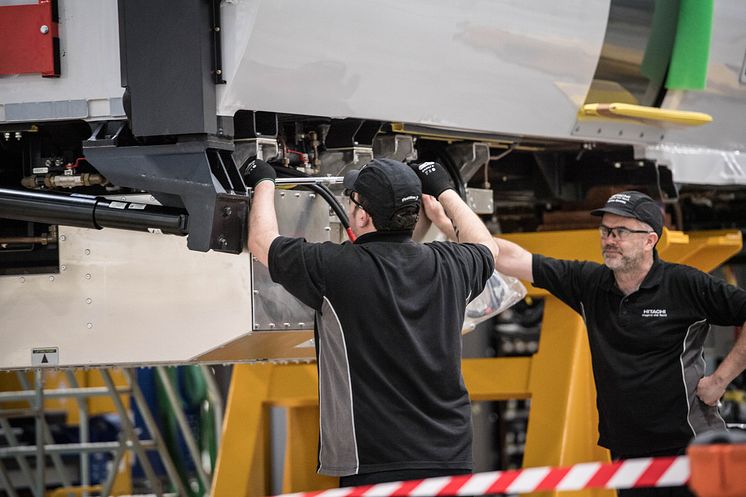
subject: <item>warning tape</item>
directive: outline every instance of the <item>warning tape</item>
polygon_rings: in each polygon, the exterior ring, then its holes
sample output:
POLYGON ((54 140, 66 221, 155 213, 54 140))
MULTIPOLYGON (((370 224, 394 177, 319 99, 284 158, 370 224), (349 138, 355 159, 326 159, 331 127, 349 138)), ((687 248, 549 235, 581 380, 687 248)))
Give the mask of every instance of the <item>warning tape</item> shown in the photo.
POLYGON ((687 456, 628 459, 607 463, 594 462, 577 464, 567 467, 541 467, 432 478, 417 480, 385 483, 355 487, 339 488, 301 493, 286 494, 280 497, 379 497, 438 496, 473 496, 504 493, 513 494, 553 490, 566 491, 596 488, 617 489, 648 487, 668 487, 685 485, 690 477, 689 460, 687 456))

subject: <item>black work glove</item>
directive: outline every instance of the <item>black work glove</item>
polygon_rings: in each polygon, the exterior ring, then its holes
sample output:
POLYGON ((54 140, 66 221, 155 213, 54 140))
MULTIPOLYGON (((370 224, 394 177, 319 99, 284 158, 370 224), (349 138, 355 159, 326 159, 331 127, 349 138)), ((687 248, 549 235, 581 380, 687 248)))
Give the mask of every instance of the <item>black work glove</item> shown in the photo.
POLYGON ((273 183, 277 176, 273 167, 263 160, 256 159, 247 166, 243 174, 244 181, 247 187, 254 189, 261 181, 272 181, 273 183))
POLYGON ((425 162, 420 164, 409 164, 418 176, 422 184, 422 192, 436 198, 447 189, 456 189, 448 172, 439 164, 435 162, 425 162))

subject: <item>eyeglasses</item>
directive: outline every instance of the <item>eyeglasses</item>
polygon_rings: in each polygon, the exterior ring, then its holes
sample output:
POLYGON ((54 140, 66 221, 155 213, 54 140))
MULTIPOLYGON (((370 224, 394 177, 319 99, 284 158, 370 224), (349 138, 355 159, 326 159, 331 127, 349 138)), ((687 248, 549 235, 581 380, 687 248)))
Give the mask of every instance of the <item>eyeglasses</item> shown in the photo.
POLYGON ((601 238, 607 238, 611 236, 620 240, 624 240, 630 237, 631 234, 636 233, 636 234, 643 233, 647 234, 654 233, 654 231, 640 230, 632 230, 628 228, 624 227, 610 227, 603 225, 599 225, 599 231, 601 238))
POLYGON ((364 206, 356 200, 355 199, 353 195, 355 192, 351 190, 347 189, 343 190, 343 195, 347 196, 352 204, 361 209, 365 210, 364 206))

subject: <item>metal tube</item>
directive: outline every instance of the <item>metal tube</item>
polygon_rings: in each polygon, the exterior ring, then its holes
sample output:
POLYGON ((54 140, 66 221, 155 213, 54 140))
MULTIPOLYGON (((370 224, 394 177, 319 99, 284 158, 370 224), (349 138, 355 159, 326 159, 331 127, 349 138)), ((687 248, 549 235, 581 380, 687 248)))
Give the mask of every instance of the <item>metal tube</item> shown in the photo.
MULTIPOLYGON (((83 388, 71 388, 49 389, 44 391, 45 398, 80 398, 106 396, 111 395, 106 387, 85 387, 83 388)), ((31 390, 11 392, 0 392, 0 402, 18 401, 27 400, 32 400, 36 397, 36 392, 31 390)), ((129 394, 130 390, 125 387, 117 387, 117 393, 122 394, 129 394)))
MULTIPOLYGON (((42 446, 46 454, 74 454, 80 452, 91 453, 114 452, 121 446, 121 442, 90 442, 85 444, 78 443, 60 444, 51 444, 42 446)), ((4 447, 0 448, 0 458, 15 457, 19 455, 24 456, 33 456, 37 450, 37 446, 20 446, 16 447, 4 447)), ((125 444, 128 449, 135 449, 138 445, 145 450, 154 450, 158 448, 152 440, 139 440, 139 444, 131 441, 126 441, 125 444)))
POLYGON ((293 185, 316 184, 321 183, 336 184, 340 184, 344 181, 342 176, 330 177, 301 177, 279 178, 275 178, 275 183, 279 185, 293 185))
POLYGON ((0 460, 0 488, 5 488, 8 497, 18 497, 18 496, 6 471, 4 466, 0 460))
POLYGON ((44 245, 57 242, 46 235, 40 235, 42 236, 29 237, 31 236, 23 237, 0 237, 0 244, 33 244, 38 243, 44 245))
POLYGON ((215 436, 216 444, 219 445, 222 434, 222 430, 224 410, 223 401, 215 378, 210 368, 206 365, 199 365, 205 379, 207 386, 208 398, 209 398, 213 408, 215 420, 215 436))
POLYGON ((192 457, 197 475, 208 493, 211 487, 211 480, 206 474, 202 465, 200 453, 188 422, 182 408, 173 386, 164 367, 160 366, 156 368, 173 411, 190 455, 192 457))
POLYGON ((120 397, 116 390, 114 383, 108 370, 100 369, 100 373, 107 387, 111 392, 111 397, 120 416, 122 430, 124 431, 128 439, 132 442, 134 451, 140 461, 147 478, 151 483, 154 492, 158 497, 162 497, 162 492, 160 483, 156 477, 155 473, 135 431, 120 397))
POLYGON ((139 231, 159 230, 166 233, 184 235, 188 234, 187 226, 188 216, 184 210, 141 204, 135 204, 124 201, 114 201, 101 197, 63 195, 6 189, 0 188, 0 218, 80 227, 92 229, 101 229, 106 227, 139 231))
POLYGON ((44 404, 43 389, 44 381, 42 369, 37 369, 35 372, 36 409, 35 425, 37 477, 36 488, 34 493, 39 497, 43 497, 45 492, 45 467, 46 465, 43 429, 44 419, 44 404))
POLYGON ((155 444, 169 478, 180 496, 185 496, 189 495, 167 448, 164 441, 157 424, 137 383, 134 376, 130 370, 125 369, 123 371, 129 382, 132 392, 133 397, 140 410, 144 422, 155 444))
MULTIPOLYGON (((112 463, 112 471, 108 474, 106 479, 103 485, 100 495, 105 496, 110 496, 116 477, 118 468, 125 452, 124 445, 120 445, 118 449, 115 453, 112 463)), ((122 440, 120 442, 127 442, 122 440)))
MULTIPOLYGON (((30 488, 36 493, 36 489, 34 486, 34 477, 30 467, 26 458, 16 453, 15 458, 22 473, 26 479, 30 488)), ((13 447, 19 446, 18 441, 7 419, 0 418, 0 426, 9 445, 13 447)))
MULTIPOLYGON (((71 486, 71 483, 64 469, 64 465, 59 455, 55 454, 51 454, 50 456, 61 481, 64 486, 71 486)), ((54 444, 54 440, 48 424, 45 418, 42 418, 42 427, 45 444, 54 444)), ((29 385, 26 376, 22 372, 18 372, 17 376, 22 387, 28 389, 29 385)), ((0 411, 0 417, 11 417, 15 415, 11 412, 5 411, 0 411)), ((32 408, 35 392, 30 391, 31 396, 27 400, 32 408)), ((21 416, 25 414, 16 414, 21 416)))
MULTIPOLYGON (((79 397, 76 399, 79 410, 79 439, 80 443, 89 443, 89 414, 87 400, 79 397)), ((80 457, 80 476, 81 486, 86 487, 90 485, 90 471, 89 458, 87 454, 81 452, 80 457)), ((73 371, 67 370, 65 374, 71 388, 78 389, 79 387, 77 380, 73 371)), ((87 491, 82 497, 87 497, 87 491)))

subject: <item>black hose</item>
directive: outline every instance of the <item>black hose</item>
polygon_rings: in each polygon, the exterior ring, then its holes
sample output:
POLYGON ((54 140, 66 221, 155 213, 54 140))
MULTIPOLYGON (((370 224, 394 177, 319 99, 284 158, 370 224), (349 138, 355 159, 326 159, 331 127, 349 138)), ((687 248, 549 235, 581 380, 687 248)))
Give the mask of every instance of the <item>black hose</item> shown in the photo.
MULTIPOLYGON (((331 191, 326 185, 320 184, 306 184, 297 186, 305 188, 313 191, 323 198, 335 213, 346 231, 350 228, 350 223, 344 207, 339 202, 331 191)), ((304 173, 291 168, 275 165, 271 165, 277 173, 286 177, 308 177, 308 175, 304 173)))

